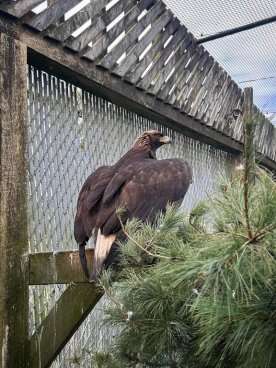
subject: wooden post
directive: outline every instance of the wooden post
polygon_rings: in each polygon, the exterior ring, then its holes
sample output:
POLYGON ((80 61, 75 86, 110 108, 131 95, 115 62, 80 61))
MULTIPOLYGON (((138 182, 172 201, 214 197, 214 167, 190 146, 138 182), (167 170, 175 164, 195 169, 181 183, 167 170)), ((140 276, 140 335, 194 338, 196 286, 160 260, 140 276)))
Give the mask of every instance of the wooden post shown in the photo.
POLYGON ((27 253, 28 249, 27 236, 26 184, 26 120, 27 98, 27 53, 26 46, 5 34, 0 33, 0 312, 0 345, 1 349, 0 362, 0 368, 23 368, 28 367, 28 288, 26 281, 27 253))

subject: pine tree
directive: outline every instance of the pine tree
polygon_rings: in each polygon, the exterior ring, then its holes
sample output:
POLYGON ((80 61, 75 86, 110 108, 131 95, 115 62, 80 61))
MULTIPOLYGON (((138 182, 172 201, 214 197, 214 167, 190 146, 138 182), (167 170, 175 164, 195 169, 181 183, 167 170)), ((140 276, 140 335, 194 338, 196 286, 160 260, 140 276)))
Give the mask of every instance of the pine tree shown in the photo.
POLYGON ((276 366, 276 185, 271 174, 263 169, 256 167, 253 158, 254 150, 252 142, 252 122, 248 121, 250 129, 245 132, 249 134, 245 154, 245 167, 242 172, 238 171, 231 178, 220 183, 218 192, 207 202, 202 202, 188 215, 178 212, 174 207, 169 207, 165 215, 160 215, 154 225, 144 224, 136 220, 129 222, 123 230, 127 236, 127 241, 121 244, 121 267, 112 284, 113 275, 109 272, 103 275, 102 284, 111 302, 110 307, 106 312, 107 321, 115 326, 120 332, 109 354, 96 354, 94 358, 95 365, 99 368, 130 367, 245 368, 271 368, 276 366))

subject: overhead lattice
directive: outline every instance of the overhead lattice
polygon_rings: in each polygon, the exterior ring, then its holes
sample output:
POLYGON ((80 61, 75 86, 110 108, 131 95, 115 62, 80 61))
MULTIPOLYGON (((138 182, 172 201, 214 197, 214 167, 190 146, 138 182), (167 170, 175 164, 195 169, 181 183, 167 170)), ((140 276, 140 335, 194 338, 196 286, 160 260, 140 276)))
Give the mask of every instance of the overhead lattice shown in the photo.
MULTIPOLYGON (((241 99, 242 91, 221 66, 214 59, 203 46, 197 45, 196 40, 165 5, 162 1, 154 0, 82 0, 50 0, 46 1, 36 0, 18 0, 16 1, 0 1, 0 9, 19 19, 21 23, 41 33, 45 37, 53 39, 74 52, 80 57, 91 61, 91 68, 105 68, 112 74, 120 78, 146 93, 150 94, 186 114, 238 141, 242 141, 243 134, 241 120, 232 114, 240 108, 242 103, 241 99)), ((273 148, 276 144, 276 135, 272 125, 259 114, 260 123, 258 127, 257 141, 259 151, 273 159, 276 159, 276 153, 273 148)))

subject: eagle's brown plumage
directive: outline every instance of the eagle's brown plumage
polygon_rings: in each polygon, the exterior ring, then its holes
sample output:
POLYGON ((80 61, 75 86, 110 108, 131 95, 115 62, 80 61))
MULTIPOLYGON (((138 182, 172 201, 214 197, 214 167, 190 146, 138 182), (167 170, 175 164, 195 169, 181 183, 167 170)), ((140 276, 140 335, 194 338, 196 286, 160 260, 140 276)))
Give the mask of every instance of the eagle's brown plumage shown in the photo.
POLYGON ((113 166, 104 166, 99 168, 87 178, 80 192, 77 204, 77 210, 74 227, 74 234, 80 250, 80 258, 82 266, 87 277, 89 276, 85 254, 85 245, 92 234, 95 230, 97 237, 94 258, 93 272, 92 279, 96 279, 121 227, 120 221, 116 212, 118 208, 124 208, 124 221, 133 218, 138 218, 144 221, 152 221, 157 213, 165 210, 167 204, 182 201, 192 180, 192 171, 187 162, 177 159, 156 160, 156 151, 160 146, 169 142, 169 138, 163 136, 159 131, 148 131, 138 138, 131 149, 113 166))

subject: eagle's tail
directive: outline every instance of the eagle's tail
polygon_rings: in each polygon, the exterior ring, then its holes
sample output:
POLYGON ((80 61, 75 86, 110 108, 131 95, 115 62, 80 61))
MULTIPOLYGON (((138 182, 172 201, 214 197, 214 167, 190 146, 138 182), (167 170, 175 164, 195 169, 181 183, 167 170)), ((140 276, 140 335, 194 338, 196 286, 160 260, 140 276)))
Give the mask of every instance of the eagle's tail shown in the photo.
POLYGON ((98 232, 96 244, 94 253, 93 266, 93 271, 91 277, 90 276, 90 281, 97 281, 97 279, 102 269, 104 262, 105 261, 116 238, 116 235, 114 234, 108 236, 102 235, 100 230, 99 228, 98 232))

